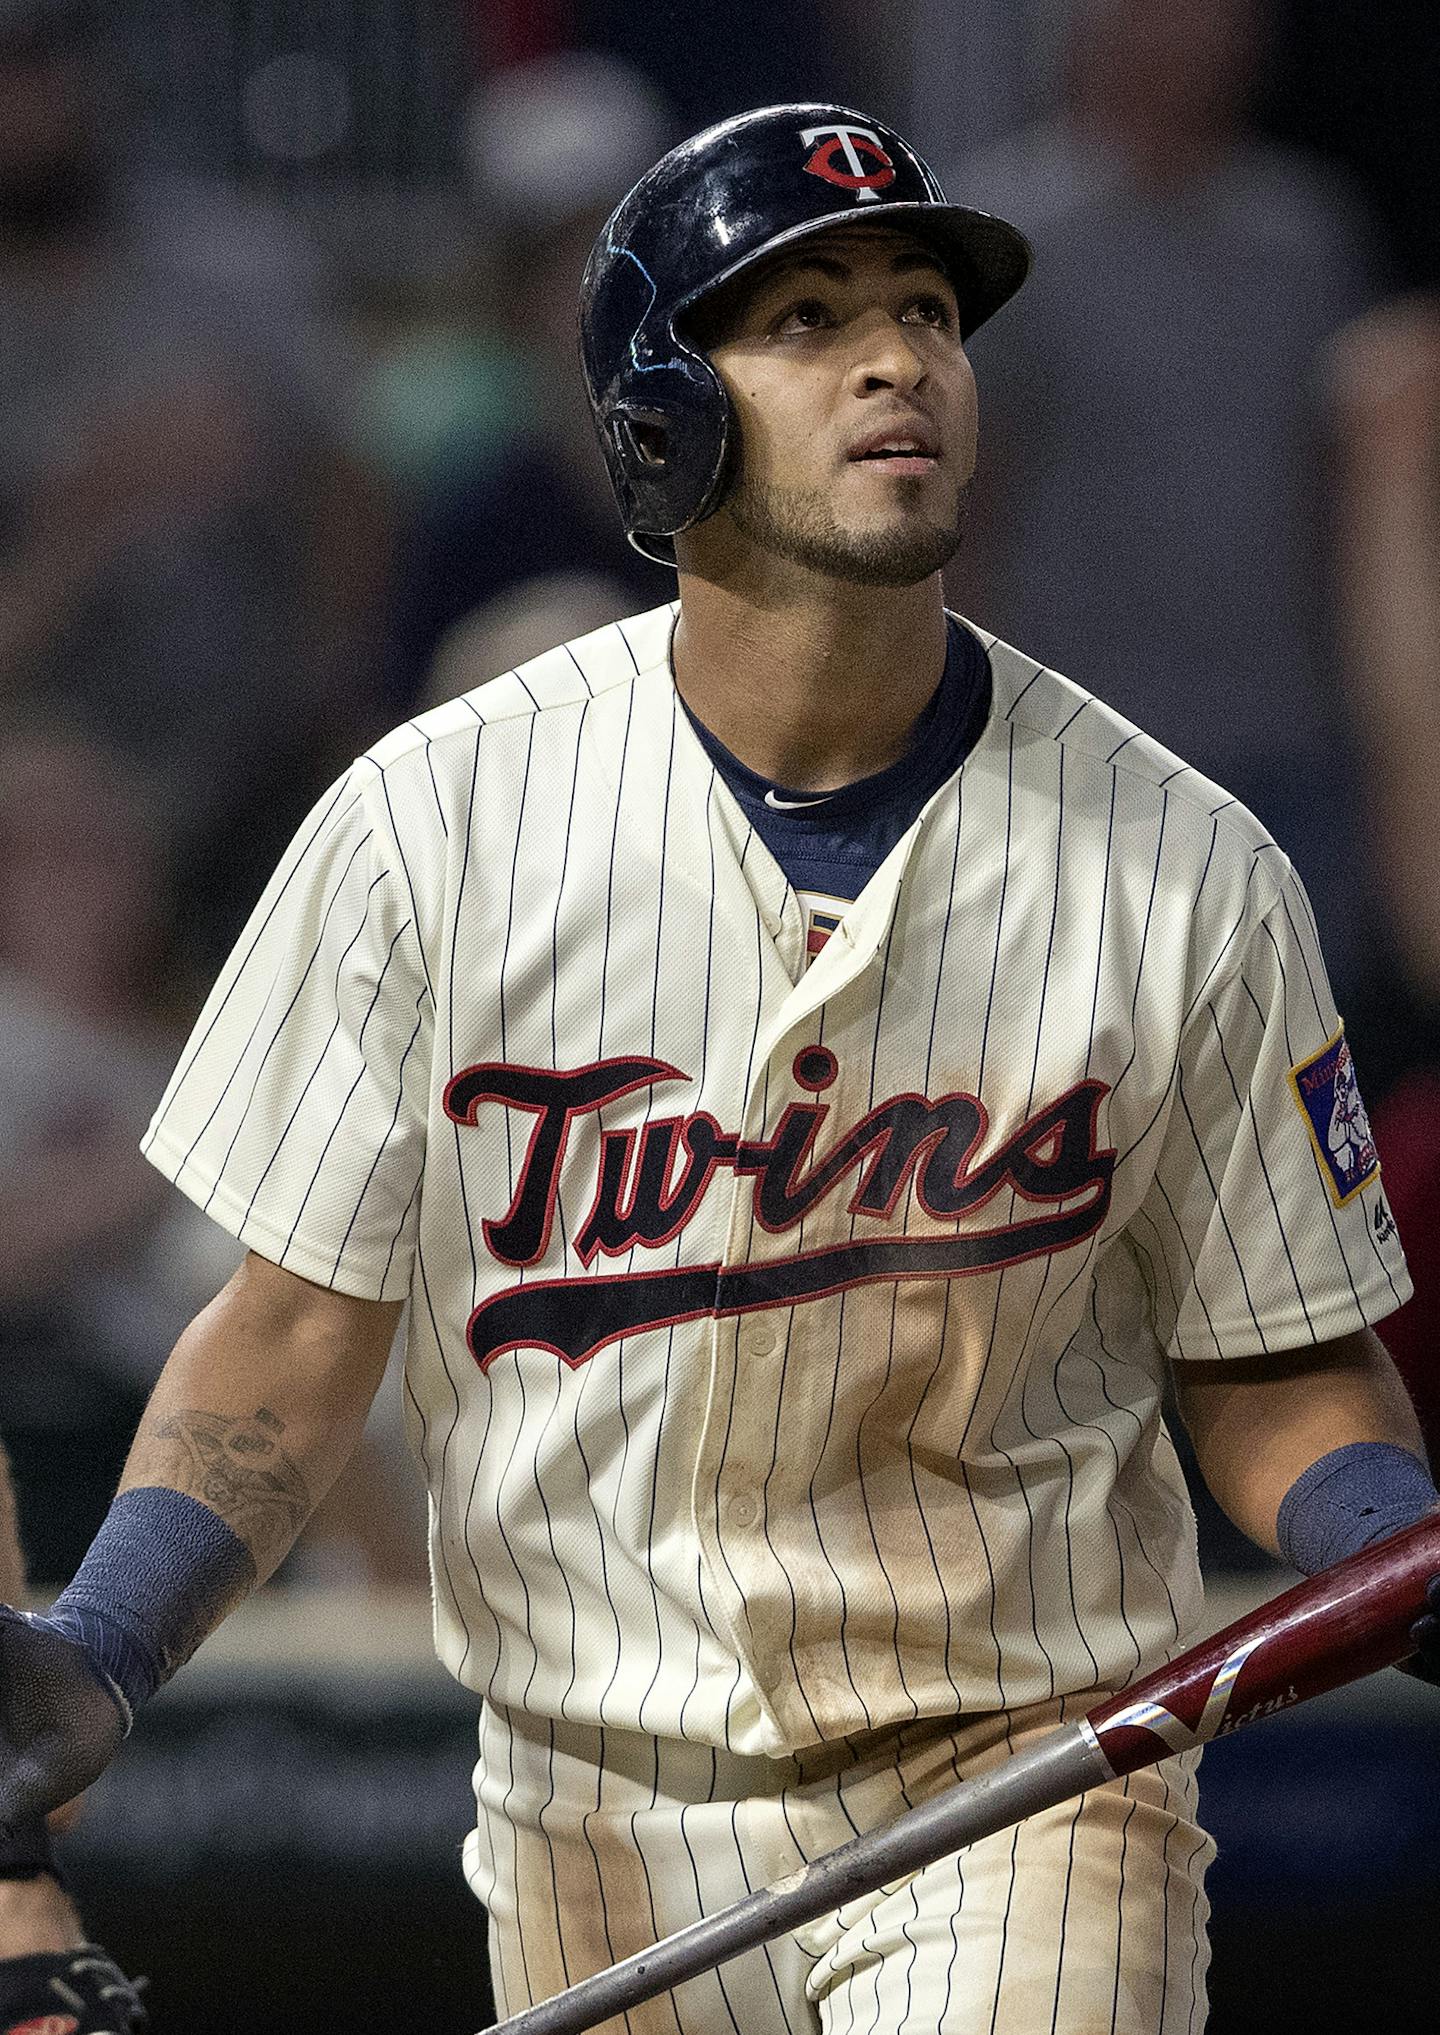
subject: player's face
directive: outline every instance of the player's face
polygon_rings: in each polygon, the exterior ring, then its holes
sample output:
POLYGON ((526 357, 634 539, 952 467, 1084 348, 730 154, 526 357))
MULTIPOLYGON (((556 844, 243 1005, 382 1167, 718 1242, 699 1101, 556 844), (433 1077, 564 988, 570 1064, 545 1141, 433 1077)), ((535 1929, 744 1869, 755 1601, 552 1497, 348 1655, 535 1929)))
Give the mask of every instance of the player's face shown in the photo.
POLYGON ((976 451, 976 390, 961 340, 955 291, 934 256, 921 242, 891 227, 846 226, 808 242, 716 302, 698 334, 734 405, 740 451, 737 472, 720 514, 758 549, 829 577, 874 585, 911 586, 941 569, 959 546, 976 451))

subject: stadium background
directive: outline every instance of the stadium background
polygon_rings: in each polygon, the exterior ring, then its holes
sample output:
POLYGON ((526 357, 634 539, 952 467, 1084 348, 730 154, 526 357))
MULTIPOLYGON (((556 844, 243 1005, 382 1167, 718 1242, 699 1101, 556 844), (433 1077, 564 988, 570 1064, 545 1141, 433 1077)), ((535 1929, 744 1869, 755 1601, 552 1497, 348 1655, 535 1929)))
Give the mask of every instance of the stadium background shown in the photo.
MULTIPOLYGON (((1440 681, 1440 183, 1433 113, 1440 29, 1422 0, 1215 0, 1187 26, 1167 0, 903 0, 706 0, 120 0, 93 16, 63 0, 0 0, 0 1191, 0 1409, 37 1597, 66 1580, 106 1504, 145 1390, 183 1319, 228 1275, 227 1245, 150 1182, 132 1147, 203 988, 290 829, 331 773, 386 725, 558 638, 668 595, 667 577, 626 552, 607 513, 572 362, 577 267, 602 214, 669 139, 750 103, 836 96, 911 130, 959 198, 1005 192, 1059 278, 1084 246, 1123 247, 1123 288, 1088 315, 1058 287, 1023 300, 976 354, 996 473, 954 592, 962 606, 1097 689, 1134 666, 1132 710, 1251 797, 1312 883, 1420 1293, 1389 1335, 1436 1437, 1434 1222, 1440 1214, 1440 922, 1432 823, 1440 681), (1229 396, 1286 419, 1274 455, 1245 460, 1220 425, 1229 396), (1085 430, 1062 381, 1026 381, 1027 344, 1080 376, 1085 430), (1201 644, 1183 624, 1209 581, 1225 590, 1201 644), (1182 320, 1177 276, 1209 285, 1212 316, 1182 320), (1106 522, 1158 537, 1095 555, 1094 527, 1106 522), (1135 389, 1180 389, 1146 414, 1135 389)), ((488 2017, 482 1926, 458 1872, 473 1744, 471 1705, 430 1656, 418 1498, 388 1390, 357 1465, 275 1581, 156 1703, 65 1847, 93 1931, 152 1980, 157 2030, 476 2028, 488 2017)), ((1433 2026, 1439 1977, 1440 1809, 1434 1696, 1392 1674, 1212 1750, 1205 1775, 1222 1857, 1215 1871, 1215 2035, 1433 2026)), ((1201 1504, 1217 1620, 1284 1581, 1201 1504)))

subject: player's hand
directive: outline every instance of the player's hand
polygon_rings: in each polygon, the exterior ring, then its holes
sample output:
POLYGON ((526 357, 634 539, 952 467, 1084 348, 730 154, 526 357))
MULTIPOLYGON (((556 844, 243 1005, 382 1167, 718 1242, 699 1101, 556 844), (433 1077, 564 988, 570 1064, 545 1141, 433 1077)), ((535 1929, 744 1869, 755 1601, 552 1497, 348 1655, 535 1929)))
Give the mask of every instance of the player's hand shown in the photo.
POLYGON ((89 1943, 73 1950, 0 1960, 0 2035, 34 2035, 34 2031, 65 2030, 67 2035, 135 2035, 149 2024, 137 1985, 126 1979, 105 1950, 89 1943))
POLYGON ((25 1615, 0 1605, 0 1824, 8 1827, 31 1816, 43 1816, 78 1796, 106 1767, 126 1735, 128 1721, 120 1705, 82 1647, 49 1627, 43 1617, 25 1615))
POLYGON ((1440 1575, 1431 1580, 1426 1595, 1428 1610, 1411 1628, 1411 1637, 1417 1645, 1417 1653, 1404 1664, 1408 1671, 1427 1682, 1440 1686, 1440 1575))

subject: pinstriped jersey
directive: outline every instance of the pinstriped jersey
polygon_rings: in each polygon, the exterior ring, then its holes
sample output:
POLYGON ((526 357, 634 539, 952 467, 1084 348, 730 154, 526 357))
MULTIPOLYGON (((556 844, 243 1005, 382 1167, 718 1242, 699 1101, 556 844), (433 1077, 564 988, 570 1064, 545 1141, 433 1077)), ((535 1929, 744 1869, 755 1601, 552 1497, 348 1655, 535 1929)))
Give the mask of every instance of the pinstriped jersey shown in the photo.
POLYGON ((408 1298, 407 1416, 430 1489, 438 1649, 461 1681, 507 1707, 771 1754, 918 1715, 1007 1708, 1130 1676, 1187 1632, 1200 1606, 1193 1519, 1160 1407, 1166 1364, 1298 1347, 1384 1317, 1410 1291, 1305 897, 1283 854, 1246 810, 1066 679, 985 635, 994 689, 987 726, 808 964, 800 903, 714 770, 676 698, 667 607, 569 644, 401 728, 354 765, 303 825, 215 986, 146 1137, 148 1156, 249 1247, 304 1276, 368 1298, 408 1298))

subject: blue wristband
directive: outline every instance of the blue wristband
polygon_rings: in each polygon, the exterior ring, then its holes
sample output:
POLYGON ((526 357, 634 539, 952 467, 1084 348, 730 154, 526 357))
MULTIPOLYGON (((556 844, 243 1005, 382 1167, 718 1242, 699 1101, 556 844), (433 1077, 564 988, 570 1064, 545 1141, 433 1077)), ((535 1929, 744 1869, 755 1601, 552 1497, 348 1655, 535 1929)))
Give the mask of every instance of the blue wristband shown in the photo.
POLYGON ((1283 1557, 1304 1574, 1314 1574, 1421 1518, 1440 1502, 1440 1496, 1424 1463, 1411 1451, 1391 1443, 1357 1442, 1340 1447, 1319 1459, 1295 1481, 1280 1505, 1275 1531, 1283 1557))
POLYGON ((178 1669, 225 1614, 255 1585, 255 1562, 242 1541, 206 1504, 160 1486, 128 1490, 115 1499, 74 1580, 39 1621, 82 1647, 104 1679, 119 1693, 131 1715, 178 1669))

